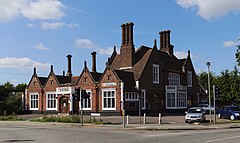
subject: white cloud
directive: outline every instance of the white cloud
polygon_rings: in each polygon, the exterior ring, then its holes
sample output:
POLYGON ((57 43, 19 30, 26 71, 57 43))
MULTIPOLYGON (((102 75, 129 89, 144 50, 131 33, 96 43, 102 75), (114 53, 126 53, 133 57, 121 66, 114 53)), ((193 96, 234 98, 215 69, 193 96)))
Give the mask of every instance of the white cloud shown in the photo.
POLYGON ((100 54, 101 55, 111 55, 113 52, 113 48, 111 47, 109 47, 105 49, 104 48, 100 48, 96 49, 96 52, 100 54))
POLYGON ((31 23, 28 23, 26 26, 30 28, 31 28, 35 27, 35 25, 31 23))
POLYGON ((38 62, 26 57, 24 58, 8 57, 4 58, 0 58, 0 68, 10 68, 17 69, 28 70, 34 68, 32 67, 37 67, 39 69, 43 70, 47 70, 49 68, 50 64, 48 63, 42 63, 38 62))
POLYGON ((34 48, 39 50, 50 51, 50 49, 45 46, 41 43, 39 43, 39 44, 34 46, 34 48))
POLYGON ((176 0, 177 4, 184 8, 193 8, 197 10, 197 14, 201 17, 207 20, 211 20, 219 17, 224 16, 231 12, 236 13, 240 13, 240 1, 238 0, 176 0))
POLYGON ((0 21, 7 22, 16 18, 17 17, 22 16, 31 19, 61 19, 64 15, 62 8, 66 7, 59 1, 57 0, 0 0, 0 21))
POLYGON ((186 52, 181 52, 177 51, 173 53, 175 54, 174 55, 178 58, 180 59, 187 58, 188 53, 186 52))
POLYGON ((64 15, 64 14, 61 10, 64 6, 60 1, 54 0, 39 0, 35 1, 31 1, 28 6, 28 7, 21 10, 21 14, 26 17, 32 19, 59 19, 63 17, 64 15))
POLYGON ((75 47, 80 48, 84 48, 91 49, 95 51, 101 55, 111 55, 113 51, 113 47, 110 47, 104 48, 96 44, 89 39, 85 39, 77 38, 79 39, 75 40, 75 47))
MULTIPOLYGON (((188 52, 179 51, 175 51, 174 54, 176 57, 180 59, 187 58, 188 54, 188 52)), ((191 53, 190 54, 191 58, 195 58, 198 56, 196 56, 191 53)))
POLYGON ((223 43, 224 47, 235 47, 239 44, 237 42, 231 41, 227 41, 223 43))
POLYGON ((99 47, 93 43, 90 39, 85 39, 77 38, 79 39, 75 40, 75 46, 80 48, 84 48, 93 49, 99 47))
POLYGON ((50 29, 54 30, 64 26, 64 23, 62 22, 56 22, 50 23, 46 22, 42 22, 41 27, 43 29, 50 29))
POLYGON ((52 23, 46 22, 42 22, 41 27, 43 29, 47 29, 56 30, 57 29, 65 26, 71 29, 73 29, 79 27, 79 25, 77 24, 72 23, 68 24, 63 22, 50 22, 52 23))

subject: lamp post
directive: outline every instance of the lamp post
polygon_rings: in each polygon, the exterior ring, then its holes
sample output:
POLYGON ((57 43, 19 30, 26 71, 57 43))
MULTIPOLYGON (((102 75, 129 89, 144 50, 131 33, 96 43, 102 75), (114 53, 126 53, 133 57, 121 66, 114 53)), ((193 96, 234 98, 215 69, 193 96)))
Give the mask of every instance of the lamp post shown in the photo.
POLYGON ((210 62, 208 62, 210 61, 206 62, 206 64, 208 68, 208 89, 209 103, 209 112, 210 120, 210 124, 212 122, 211 119, 212 121, 211 112, 211 100, 210 93, 211 95, 210 88, 210 62))

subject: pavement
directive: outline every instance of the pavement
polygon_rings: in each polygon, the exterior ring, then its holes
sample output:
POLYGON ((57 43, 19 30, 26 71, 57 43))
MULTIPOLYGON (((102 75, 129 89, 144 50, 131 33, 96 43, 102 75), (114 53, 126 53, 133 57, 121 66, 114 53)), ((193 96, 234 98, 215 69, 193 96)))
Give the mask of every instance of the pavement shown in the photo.
MULTIPOLYGON (((240 122, 230 122, 227 120, 217 120, 217 124, 209 124, 209 122, 205 123, 194 123, 192 124, 184 123, 184 116, 163 116, 161 119, 161 124, 159 124, 159 118, 157 117, 146 117, 146 121, 145 125, 143 122, 143 118, 142 116, 140 121, 140 116, 134 116, 128 117, 128 124, 126 123, 124 128, 123 123, 123 117, 119 116, 105 116, 101 117, 97 117, 94 119, 99 120, 101 119, 105 124, 96 125, 94 124, 88 124, 84 123, 84 128, 95 128, 110 129, 108 128, 115 129, 119 129, 140 130, 194 130, 225 129, 240 128, 240 122)), ((35 114, 31 114, 29 115, 22 115, 18 116, 24 119, 24 121, 0 121, 0 124, 21 125, 26 126, 45 127, 43 126, 60 127, 68 127, 73 128, 71 127, 77 128, 82 127, 80 123, 68 123, 46 122, 31 122, 30 119, 35 118, 41 117, 44 115, 35 114)), ((84 121, 90 120, 90 116, 84 116, 84 121)), ((208 116, 207 119, 209 118, 208 116)))

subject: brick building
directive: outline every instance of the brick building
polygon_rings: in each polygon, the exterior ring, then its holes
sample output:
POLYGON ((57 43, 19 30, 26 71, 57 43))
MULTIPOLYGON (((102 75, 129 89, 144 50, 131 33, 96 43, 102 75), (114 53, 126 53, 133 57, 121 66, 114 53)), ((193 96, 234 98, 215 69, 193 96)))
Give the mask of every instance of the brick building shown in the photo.
POLYGON ((141 46, 135 51, 133 32, 133 23, 122 24, 122 40, 120 53, 117 53, 115 46, 113 53, 107 61, 103 73, 96 72, 96 52, 92 52, 92 70, 90 71, 85 60, 83 70, 79 76, 73 76, 71 70, 71 55, 67 55, 68 67, 67 74, 55 75, 52 65, 48 77, 39 77, 35 68, 31 79, 26 90, 26 109, 32 112, 39 113, 48 113, 73 114, 78 112, 82 108, 85 113, 97 113, 113 115, 120 115, 124 109, 127 114, 138 114, 140 108, 142 112, 150 114, 157 114, 160 112, 181 112, 190 106, 202 101, 206 100, 206 94, 201 86, 198 82, 197 77, 191 59, 189 50, 187 58, 179 59, 174 55, 174 47, 170 41, 170 30, 160 32, 160 47, 158 48, 155 39, 153 47, 141 46), (77 97, 77 88, 89 95, 89 98, 77 97), (80 98, 80 101, 76 100, 80 98))

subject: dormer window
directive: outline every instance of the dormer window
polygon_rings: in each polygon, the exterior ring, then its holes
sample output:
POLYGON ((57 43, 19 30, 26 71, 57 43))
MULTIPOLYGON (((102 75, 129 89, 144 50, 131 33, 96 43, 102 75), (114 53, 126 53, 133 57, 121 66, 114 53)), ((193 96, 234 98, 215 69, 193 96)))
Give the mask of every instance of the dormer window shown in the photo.
POLYGON ((159 68, 160 66, 156 64, 153 64, 153 83, 157 83, 158 85, 159 81, 159 68))

